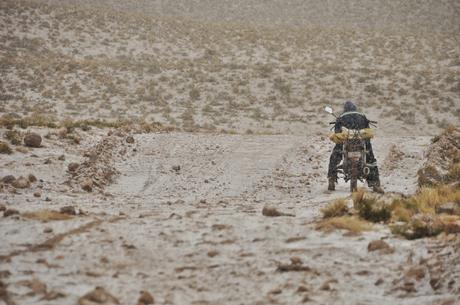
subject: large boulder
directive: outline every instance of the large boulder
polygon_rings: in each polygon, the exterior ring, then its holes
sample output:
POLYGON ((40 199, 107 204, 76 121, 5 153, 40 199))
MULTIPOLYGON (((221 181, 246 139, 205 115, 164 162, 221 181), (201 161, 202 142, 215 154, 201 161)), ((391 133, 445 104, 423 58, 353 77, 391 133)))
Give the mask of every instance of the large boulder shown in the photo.
POLYGON ((42 138, 39 134, 35 133, 29 133, 25 135, 24 140, 24 144, 29 147, 40 147, 42 142, 42 138))

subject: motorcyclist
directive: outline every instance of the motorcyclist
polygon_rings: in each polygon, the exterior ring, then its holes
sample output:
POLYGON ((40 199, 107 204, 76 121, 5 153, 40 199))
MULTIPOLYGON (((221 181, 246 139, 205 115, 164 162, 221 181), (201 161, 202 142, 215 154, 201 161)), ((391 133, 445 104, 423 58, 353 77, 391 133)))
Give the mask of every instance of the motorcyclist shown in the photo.
MULTIPOLYGON (((342 132, 342 127, 349 129, 360 129, 369 128, 369 121, 364 114, 357 111, 357 107, 350 101, 344 103, 344 111, 337 119, 334 128, 335 133, 339 133, 342 132)), ((384 192, 380 184, 379 173, 377 165, 377 161, 374 156, 371 143, 369 139, 366 140, 367 156, 367 161, 370 166, 370 172, 366 179, 368 186, 372 188, 374 192, 382 193, 384 192)), ((328 173, 328 190, 332 191, 335 190, 335 184, 337 181, 337 167, 340 163, 342 159, 342 152, 343 144, 336 144, 330 157, 328 173)))

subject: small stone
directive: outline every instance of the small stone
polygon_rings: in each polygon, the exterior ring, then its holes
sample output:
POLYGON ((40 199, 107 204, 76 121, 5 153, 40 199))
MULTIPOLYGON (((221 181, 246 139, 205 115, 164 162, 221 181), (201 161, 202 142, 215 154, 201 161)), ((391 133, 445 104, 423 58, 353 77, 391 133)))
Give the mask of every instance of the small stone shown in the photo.
POLYGON ((57 132, 60 138, 65 138, 69 131, 68 131, 67 127, 62 127, 58 129, 58 132, 57 132))
POLYGON ((290 216, 296 216, 293 214, 286 213, 280 212, 276 207, 267 205, 263 207, 262 211, 262 215, 269 217, 290 216))
POLYGON ((43 232, 48 234, 53 232, 53 229, 49 227, 46 227, 43 231, 43 232))
POLYGON ((371 241, 368 245, 368 250, 369 252, 378 251, 384 250, 387 251, 391 250, 391 247, 385 241, 381 240, 373 240, 375 241, 371 241))
POLYGON ((4 211, 3 215, 4 217, 8 217, 14 215, 19 215, 19 211, 14 209, 8 209, 4 211))
POLYGON ((308 287, 302 285, 298 287, 297 292, 301 293, 306 292, 310 291, 309 290, 308 287))
POLYGON ((117 298, 116 298, 105 290, 104 288, 100 287, 96 287, 93 291, 89 292, 83 296, 78 300, 78 305, 91 305, 102 304, 106 305, 113 304, 120 304, 117 298))
POLYGON ((37 181, 37 179, 35 175, 31 174, 29 174, 28 177, 29 182, 33 183, 37 181))
POLYGON ((92 192, 93 188, 93 181, 89 178, 84 179, 81 183, 81 188, 86 191, 88 192, 92 192))
POLYGON ((29 147, 40 147, 42 142, 42 138, 39 134, 35 133, 29 133, 25 135, 24 140, 24 144, 29 147))
POLYGON ((209 257, 214 257, 218 255, 219 253, 219 252, 215 250, 212 250, 208 252, 207 255, 209 257))
POLYGON ((278 288, 276 288, 272 290, 268 293, 270 294, 275 295, 281 294, 282 292, 282 290, 278 288))
POLYGON ((75 215, 77 214, 75 208, 72 206, 65 206, 60 209, 60 211, 61 213, 71 215, 75 215))
POLYGON ((126 142, 130 144, 133 144, 135 141, 133 136, 129 136, 126 138, 126 142))
POLYGON ((405 273, 406 277, 410 278, 414 278, 417 281, 419 281, 425 277, 426 273, 425 268, 416 266, 411 268, 405 273))
POLYGON ((21 176, 12 183, 13 187, 21 189, 24 189, 30 187, 30 183, 29 180, 21 176))
POLYGON ((62 155, 58 157, 58 160, 63 161, 65 161, 65 155, 62 155))
POLYGON ((33 196, 37 198, 40 198, 42 194, 40 193, 42 192, 38 192, 38 191, 34 193, 33 196))
POLYGON ((292 264, 295 265, 302 265, 303 263, 303 261, 301 260, 302 259, 296 256, 290 258, 292 264))
POLYGON ((79 169, 79 164, 74 162, 70 163, 68 166, 68 170, 69 172, 73 172, 77 171, 78 167, 79 169))
POLYGON ((12 175, 8 175, 6 176, 5 176, 2 178, 2 182, 6 184, 11 184, 17 179, 12 175))
POLYGON ((51 198, 47 197, 46 196, 45 201, 48 202, 52 201, 51 198))
POLYGON ((173 168, 172 169, 177 172, 180 171, 181 167, 180 165, 175 165, 171 167, 173 168))
POLYGON ((150 305, 155 303, 155 301, 153 297, 149 292, 145 291, 141 291, 141 294, 137 303, 137 305, 150 305))

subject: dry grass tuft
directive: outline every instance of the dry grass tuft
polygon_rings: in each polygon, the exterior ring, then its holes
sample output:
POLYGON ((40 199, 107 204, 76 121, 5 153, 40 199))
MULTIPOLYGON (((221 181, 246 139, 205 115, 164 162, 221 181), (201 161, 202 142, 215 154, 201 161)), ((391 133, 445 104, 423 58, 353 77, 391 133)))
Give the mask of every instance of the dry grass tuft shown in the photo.
POLYGON ((321 209, 322 215, 323 213, 323 218, 328 218, 344 216, 348 214, 349 210, 345 199, 337 199, 321 209))
POLYGON ((369 231, 372 230, 372 225, 368 222, 358 218, 351 216, 343 216, 341 217, 334 217, 325 219, 321 221, 316 225, 316 229, 323 231, 330 232, 337 229, 350 231, 351 232, 357 233, 365 231, 369 231))
POLYGON ((23 213, 20 215, 25 218, 42 221, 53 221, 68 220, 73 218, 73 216, 55 211, 47 210, 38 210, 40 211, 28 212, 23 213))
POLYGON ((360 217, 366 220, 374 222, 384 222, 388 221, 391 217, 391 206, 387 204, 383 201, 378 200, 378 199, 374 194, 367 193, 362 190, 358 190, 353 196, 353 201, 354 207, 360 217))
POLYGON ((0 141, 0 154, 11 154, 13 152, 9 145, 8 144, 8 143, 0 141))
POLYGON ((14 130, 7 130, 4 135, 4 138, 8 140, 9 140, 12 145, 20 145, 22 142, 23 136, 21 132, 14 130))

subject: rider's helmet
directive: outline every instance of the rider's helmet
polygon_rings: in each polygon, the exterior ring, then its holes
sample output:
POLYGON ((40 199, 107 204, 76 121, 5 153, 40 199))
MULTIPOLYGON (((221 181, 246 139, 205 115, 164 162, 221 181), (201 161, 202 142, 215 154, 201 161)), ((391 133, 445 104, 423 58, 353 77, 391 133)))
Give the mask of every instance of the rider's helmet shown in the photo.
POLYGON ((346 101, 344 105, 344 112, 348 112, 357 111, 357 107, 356 106, 353 102, 349 101, 346 101))

